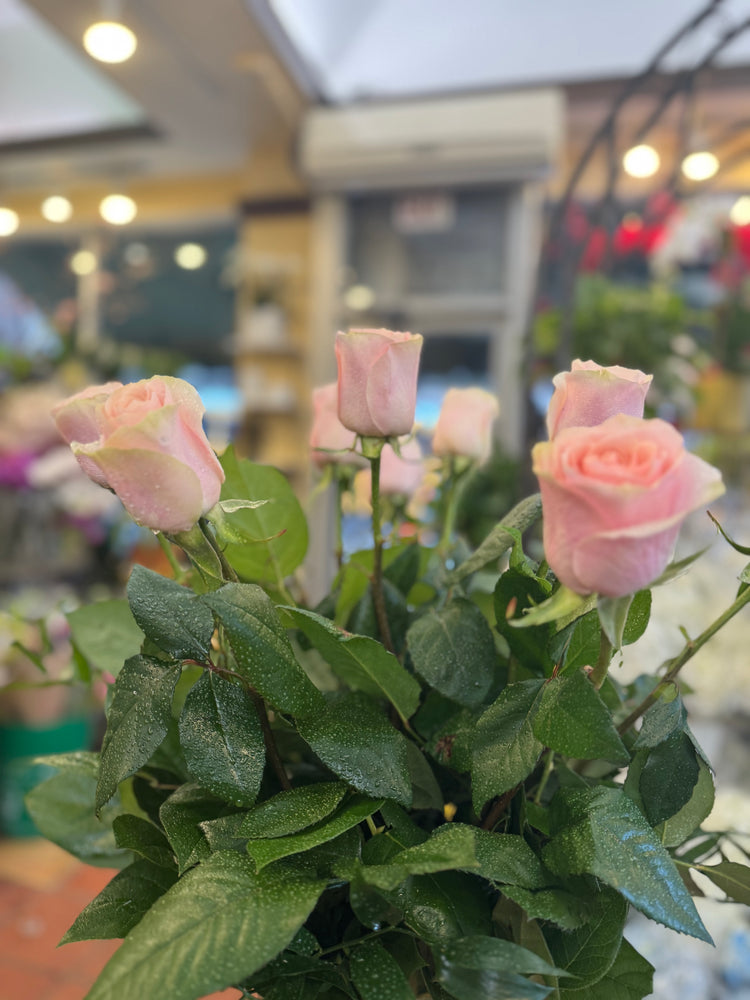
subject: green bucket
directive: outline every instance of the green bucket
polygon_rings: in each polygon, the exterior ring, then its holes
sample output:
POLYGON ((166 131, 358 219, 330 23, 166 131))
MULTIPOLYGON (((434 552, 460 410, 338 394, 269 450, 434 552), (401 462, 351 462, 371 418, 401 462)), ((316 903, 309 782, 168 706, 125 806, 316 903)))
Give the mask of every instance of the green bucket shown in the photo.
POLYGON ((91 717, 71 717, 48 726, 34 726, 22 724, 10 724, 0 725, 0 831, 7 837, 22 837, 39 836, 38 831, 25 807, 24 798, 29 791, 54 773, 54 769, 44 764, 35 762, 35 758, 45 755, 88 749, 91 745, 93 726, 91 717))

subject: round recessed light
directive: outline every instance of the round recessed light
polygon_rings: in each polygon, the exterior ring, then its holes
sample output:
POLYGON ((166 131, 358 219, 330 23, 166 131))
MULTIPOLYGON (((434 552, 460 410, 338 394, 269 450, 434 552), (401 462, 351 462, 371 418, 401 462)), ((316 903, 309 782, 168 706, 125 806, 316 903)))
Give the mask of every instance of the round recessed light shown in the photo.
POLYGON ((19 215, 13 210, 6 207, 0 207, 0 237, 4 237, 9 236, 16 232, 19 226, 19 215))
POLYGON ((83 250, 78 251, 72 255, 69 261, 69 266, 72 272, 78 276, 85 276, 93 273, 97 269, 98 261, 96 254, 89 250, 83 250))
POLYGON ((113 194, 105 197, 101 202, 99 208, 101 217, 107 222, 113 225, 125 225, 133 221, 137 213, 137 207, 135 201, 126 195, 118 194, 113 194))
POLYGON ((131 30, 121 23, 109 21, 102 21, 90 25, 83 35, 83 45, 87 52, 94 58, 100 61, 113 64, 127 61, 134 53, 137 46, 137 40, 135 35, 131 30))
POLYGON ((689 179, 695 181, 701 181, 708 180, 716 174, 719 168, 719 162, 716 156, 708 151, 699 151, 690 154, 683 160, 681 169, 684 175, 689 179))
POLYGON ((742 227, 750 225, 750 196, 745 195, 739 197, 735 202, 730 210, 729 216, 731 221, 735 226, 742 227))
POLYGON ((48 197, 44 200, 41 206, 41 215, 48 221, 55 223, 63 223, 67 221, 72 217, 73 209, 71 202, 63 196, 56 195, 48 197))
POLYGON ((207 253, 205 249, 202 245, 195 243, 187 242, 177 247, 174 254, 175 261, 181 268, 189 270, 196 270, 203 266, 207 258, 207 253))
POLYGON ((356 284, 349 287, 344 294, 344 302, 347 308, 353 311, 365 311, 369 309, 374 305, 376 296, 374 291, 369 286, 362 284, 356 284))
POLYGON ((635 178, 647 178, 653 176, 660 167, 660 156, 654 148, 645 144, 641 144, 627 150, 623 157, 623 166, 627 174, 635 178))

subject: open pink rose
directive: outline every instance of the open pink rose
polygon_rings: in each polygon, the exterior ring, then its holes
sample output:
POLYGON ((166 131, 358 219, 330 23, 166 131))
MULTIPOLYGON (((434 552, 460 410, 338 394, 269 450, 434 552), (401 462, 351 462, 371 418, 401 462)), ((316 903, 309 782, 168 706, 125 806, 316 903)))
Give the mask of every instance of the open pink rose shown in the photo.
POLYGON ((340 420, 346 427, 362 436, 385 437, 404 435, 411 432, 414 420, 419 359, 423 338, 419 335, 382 329, 365 329, 338 333, 336 339, 336 353, 338 365, 338 411, 340 420))
POLYGON ((52 412, 60 432, 70 445, 83 470, 98 484, 114 490, 135 522, 154 530, 172 533, 190 529, 218 500, 224 473, 202 429, 203 406, 197 391, 182 379, 155 375, 150 379, 124 385, 113 383, 87 389, 56 406, 52 412))
POLYGON ((332 463, 354 464, 358 457, 353 450, 356 439, 355 433, 342 424, 338 416, 338 386, 335 382, 314 389, 312 394, 313 408, 313 423, 310 435, 310 444, 313 459, 320 467, 332 463))
POLYGON ((547 426, 550 439, 554 438, 563 428, 574 426, 594 426, 619 413, 639 417, 643 417, 645 398, 653 377, 640 371, 619 366, 603 367, 592 361, 574 360, 570 372, 559 373, 553 380, 555 390, 550 403, 547 416, 547 426))
POLYGON ((449 389, 444 398, 432 441, 432 450, 436 456, 463 456, 483 463, 489 458, 492 447, 491 431, 493 422, 499 414, 499 403, 494 395, 478 387, 449 389))
POLYGON ((559 432, 552 441, 537 444, 532 451, 533 467, 540 483, 544 522, 544 552, 550 566, 562 584, 580 594, 596 593, 611 597, 624 596, 648 585, 662 574, 671 556, 680 525, 688 514, 725 492, 719 471, 685 450, 681 435, 665 421, 617 415, 594 427, 570 427, 559 432))

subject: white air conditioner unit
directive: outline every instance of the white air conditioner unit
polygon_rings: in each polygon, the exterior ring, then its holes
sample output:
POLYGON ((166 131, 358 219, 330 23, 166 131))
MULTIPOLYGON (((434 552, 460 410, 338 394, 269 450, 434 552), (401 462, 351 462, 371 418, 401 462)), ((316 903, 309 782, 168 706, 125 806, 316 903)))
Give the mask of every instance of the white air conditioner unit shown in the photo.
POLYGON ((321 190, 348 190, 487 182, 530 180, 547 174, 556 161, 563 134, 564 100, 561 90, 549 89, 426 100, 311 108, 302 125, 299 144, 300 167, 314 188, 321 190))

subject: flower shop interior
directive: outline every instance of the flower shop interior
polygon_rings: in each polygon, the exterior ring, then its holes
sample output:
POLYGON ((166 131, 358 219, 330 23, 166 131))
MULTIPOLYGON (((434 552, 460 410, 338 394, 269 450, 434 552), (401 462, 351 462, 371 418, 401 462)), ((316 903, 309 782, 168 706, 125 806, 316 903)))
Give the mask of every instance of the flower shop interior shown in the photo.
MULTIPOLYGON (((725 543, 703 511, 693 514, 680 536, 678 557, 712 546, 697 572, 654 591, 654 611, 637 650, 623 649, 615 677, 637 678, 644 658, 657 665, 733 600, 750 546, 750 322, 750 5, 747 0, 513 3, 504 0, 101 0, 0 0, 0 969, 0 1000, 82 998, 115 946, 103 940, 54 948, 76 914, 106 883, 112 872, 85 866, 38 834, 23 797, 46 773, 38 755, 96 748, 102 737, 107 678, 117 672, 135 626, 126 611, 104 631, 93 628, 86 604, 122 600, 134 564, 169 575, 170 565, 153 532, 128 520, 117 497, 85 477, 49 415, 58 402, 94 384, 176 376, 195 386, 205 407, 204 428, 212 447, 279 470, 288 478, 311 523, 306 559, 298 574, 313 607, 336 574, 331 480, 309 451, 313 388, 336 381, 335 332, 346 329, 411 331, 424 337, 416 404, 417 457, 425 457, 447 388, 480 386, 500 400, 492 454, 462 493, 455 526, 476 546, 511 507, 535 488, 527 455, 544 430, 553 377, 578 358, 653 374, 646 412, 679 428, 690 448, 721 470, 728 490, 710 509, 741 551, 725 543)), ((750 849, 750 684, 745 657, 750 630, 745 614, 691 661, 682 688, 697 737, 722 765, 713 813, 703 829, 733 829, 738 851, 750 849)), ((625 932, 655 967, 654 998, 704 1000, 750 997, 750 920, 705 879, 697 905, 717 947, 664 932, 635 913, 625 932)), ((354 489, 344 510, 343 554, 361 549, 370 523, 354 489)))

